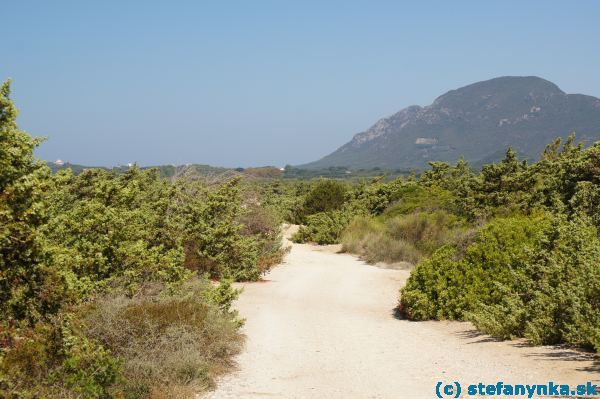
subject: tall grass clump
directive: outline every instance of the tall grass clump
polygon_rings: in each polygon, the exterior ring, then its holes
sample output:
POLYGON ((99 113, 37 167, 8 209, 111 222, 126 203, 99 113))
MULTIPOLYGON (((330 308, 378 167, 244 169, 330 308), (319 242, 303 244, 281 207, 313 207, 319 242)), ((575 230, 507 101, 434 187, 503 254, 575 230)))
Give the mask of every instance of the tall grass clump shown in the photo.
POLYGON ((421 255, 414 245, 404 240, 395 238, 389 235, 384 224, 369 218, 361 217, 354 220, 344 231, 341 239, 343 251, 358 254, 368 263, 386 262, 391 263, 403 261, 412 263, 416 263, 421 257, 421 255))
POLYGON ((386 231, 392 238, 410 243, 418 249, 423 255, 427 256, 443 245, 458 240, 461 235, 468 229, 467 223, 463 219, 442 210, 431 212, 418 212, 399 217, 395 217, 385 220, 386 231))
POLYGON ((429 256, 437 249, 446 244, 459 241, 465 237, 470 230, 465 221, 456 216, 440 210, 431 213, 421 212, 410 213, 406 215, 388 217, 385 213, 381 216, 376 218, 361 217, 354 220, 343 232, 341 240, 344 251, 360 255, 364 260, 370 263, 385 262, 391 263, 398 262, 409 262, 414 264, 425 257, 429 256))

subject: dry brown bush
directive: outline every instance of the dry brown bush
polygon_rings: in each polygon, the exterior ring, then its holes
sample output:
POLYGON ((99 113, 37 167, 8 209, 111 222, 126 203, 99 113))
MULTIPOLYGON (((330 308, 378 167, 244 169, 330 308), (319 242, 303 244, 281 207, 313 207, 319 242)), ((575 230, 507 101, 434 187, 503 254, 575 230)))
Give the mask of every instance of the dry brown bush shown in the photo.
POLYGON ((128 397, 159 399, 192 397, 196 394, 213 386, 215 377, 233 366, 232 357, 241 350, 242 338, 238 331, 239 323, 232 314, 224 312, 208 300, 207 292, 211 289, 208 282, 196 279, 171 292, 160 285, 145 286, 133 299, 123 294, 110 295, 99 299, 81 313, 86 335, 98 341, 114 355, 123 359, 122 371, 126 384, 124 389, 128 397))

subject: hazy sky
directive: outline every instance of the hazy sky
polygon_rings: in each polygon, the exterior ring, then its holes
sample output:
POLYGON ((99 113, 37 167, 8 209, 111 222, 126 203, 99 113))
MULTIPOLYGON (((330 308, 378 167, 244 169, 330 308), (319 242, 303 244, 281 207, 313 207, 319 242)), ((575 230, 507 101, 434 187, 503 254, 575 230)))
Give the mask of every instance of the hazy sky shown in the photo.
POLYGON ((50 137, 37 152, 40 157, 90 165, 113 165, 136 161, 143 165, 191 162, 227 166, 296 164, 311 161, 332 151, 378 120, 412 104, 427 105, 443 92, 477 81, 504 75, 537 75, 552 81, 567 92, 600 96, 600 1, 361 1, 159 1, 54 1, 0 0, 0 79, 13 78, 13 97, 21 111, 19 125, 33 135, 50 137))

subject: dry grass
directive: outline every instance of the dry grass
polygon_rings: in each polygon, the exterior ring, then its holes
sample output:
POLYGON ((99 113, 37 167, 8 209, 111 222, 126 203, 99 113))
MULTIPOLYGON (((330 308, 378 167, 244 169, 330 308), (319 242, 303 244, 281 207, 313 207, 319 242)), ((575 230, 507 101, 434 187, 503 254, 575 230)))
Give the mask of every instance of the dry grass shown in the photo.
POLYGON ((404 240, 392 238, 387 232, 383 224, 372 219, 364 218, 358 218, 352 222, 344 232, 341 239, 343 251, 358 254, 369 263, 385 262, 389 263, 401 261, 417 263, 421 256, 418 250, 410 243, 404 240))
POLYGON ((465 223, 459 218, 444 211, 439 210, 432 212, 420 212, 409 214, 405 216, 392 218, 385 221, 386 230, 390 236, 396 239, 405 241, 415 246, 424 255, 429 255, 441 246, 454 241, 464 228, 465 223))
POLYGON ((460 243, 468 232, 464 222, 455 216, 442 211, 417 212, 406 215, 394 216, 383 220, 374 218, 357 218, 347 227, 342 236, 343 251, 358 254, 366 261, 370 263, 384 262, 388 263, 403 262, 417 263, 423 258, 430 255, 441 246, 452 243, 460 243))
POLYGON ((127 398, 148 398, 157 399, 192 398, 197 393, 212 387, 215 377, 232 367, 232 357, 241 350, 242 341, 236 320, 220 311, 217 306, 208 303, 205 293, 208 286, 206 282, 197 280, 186 285, 175 293, 169 294, 160 286, 147 287, 133 299, 123 295, 108 296, 97 301, 83 316, 87 335, 101 343, 115 355, 123 359, 122 369, 125 380, 125 390, 127 398))

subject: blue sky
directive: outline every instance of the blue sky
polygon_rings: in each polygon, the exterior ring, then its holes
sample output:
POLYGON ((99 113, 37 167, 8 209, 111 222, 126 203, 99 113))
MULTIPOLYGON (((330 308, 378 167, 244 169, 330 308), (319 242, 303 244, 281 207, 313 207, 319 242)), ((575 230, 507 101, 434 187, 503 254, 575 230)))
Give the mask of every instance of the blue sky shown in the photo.
POLYGON ((13 78, 13 96, 21 110, 19 125, 33 135, 49 137, 37 152, 39 157, 89 165, 196 163, 231 166, 300 164, 324 156, 376 121, 411 104, 427 105, 444 92, 477 81, 504 75, 537 75, 552 81, 567 92, 600 96, 600 1, 363 1, 93 1, 0 1, 2 49, 0 53, 0 79, 13 78))

